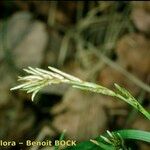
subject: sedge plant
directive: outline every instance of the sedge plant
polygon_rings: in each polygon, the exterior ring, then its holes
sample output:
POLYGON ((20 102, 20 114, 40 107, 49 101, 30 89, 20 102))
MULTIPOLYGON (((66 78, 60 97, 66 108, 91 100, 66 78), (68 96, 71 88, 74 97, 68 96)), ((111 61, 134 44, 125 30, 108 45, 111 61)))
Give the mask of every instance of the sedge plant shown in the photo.
MULTIPOLYGON (((44 70, 44 69, 28 67, 27 69, 23 69, 28 75, 22 77, 18 76, 18 81, 22 83, 10 89, 13 90, 17 90, 19 89, 27 92, 32 94, 32 98, 31 96, 32 101, 33 101, 37 93, 43 88, 50 85, 64 83, 70 85, 74 88, 102 94, 105 95, 117 98, 124 101, 133 107, 138 111, 143 114, 146 118, 150 120, 150 113, 144 109, 142 105, 131 95, 129 91, 128 91, 122 87, 115 83, 114 86, 116 90, 111 90, 103 86, 90 82, 84 81, 78 78, 52 67, 47 67, 50 69, 48 70, 44 70)), ((66 149, 75 150, 93 149, 118 150, 127 150, 127 149, 124 143, 124 139, 133 139, 145 141, 150 143, 150 133, 145 131, 135 130, 118 130, 120 131, 115 131, 113 132, 107 131, 107 133, 96 138, 96 139, 85 142, 83 142, 79 144, 75 147, 66 148, 66 149)))

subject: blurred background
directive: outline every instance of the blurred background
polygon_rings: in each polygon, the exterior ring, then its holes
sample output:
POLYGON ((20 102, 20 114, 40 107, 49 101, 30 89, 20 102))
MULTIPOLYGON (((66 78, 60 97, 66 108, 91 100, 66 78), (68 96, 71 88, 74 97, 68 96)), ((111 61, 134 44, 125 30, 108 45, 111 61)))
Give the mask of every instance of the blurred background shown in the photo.
MULTIPOLYGON (((60 85, 57 87, 48 87, 42 90, 36 97, 34 102, 31 101, 31 95, 21 91, 16 91, 10 92, 9 89, 17 84, 17 75, 24 75, 22 69, 29 66, 47 69, 48 66, 52 66, 85 80, 97 83, 112 89, 114 88, 113 84, 116 83, 128 89, 139 101, 147 110, 150 109, 150 32, 150 2, 123 2, 87 1, 38 1, 30 0, 26 1, 22 0, 4 0, 0 2, 0 102, 0 139, 4 140, 25 141, 28 139, 35 140, 43 140, 47 139, 52 140, 58 139, 63 130, 66 129, 65 139, 74 139, 79 142, 91 139, 96 137, 108 130, 116 130, 130 128, 145 130, 150 132, 150 122, 124 102, 103 95, 73 89, 65 85, 60 85)), ((145 143, 131 141, 128 143, 132 149, 139 150, 149 150, 150 146, 145 143)), ((7 147, 8 150, 21 149, 26 150, 51 149, 44 147, 27 147, 24 145, 18 145, 15 147, 7 147)))

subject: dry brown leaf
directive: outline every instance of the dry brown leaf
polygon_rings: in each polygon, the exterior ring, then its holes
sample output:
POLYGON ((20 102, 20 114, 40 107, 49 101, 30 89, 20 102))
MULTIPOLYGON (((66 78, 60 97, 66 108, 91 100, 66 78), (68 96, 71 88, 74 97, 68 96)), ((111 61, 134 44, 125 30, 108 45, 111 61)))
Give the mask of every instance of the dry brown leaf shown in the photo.
POLYGON ((85 92, 78 90, 74 89, 70 89, 65 95, 62 102, 58 104, 52 108, 51 113, 56 115, 52 124, 61 132, 65 129, 67 130, 66 136, 67 134, 68 138, 72 138, 80 140, 86 140, 90 138, 98 136, 98 135, 106 130, 108 126, 108 118, 107 114, 111 116, 117 115, 124 116, 126 115, 125 108, 126 110, 126 105, 124 102, 115 100, 111 98, 106 96, 102 96, 99 94, 85 92), (109 111, 106 113, 107 112, 105 110, 109 111))
POLYGON ((61 132, 65 129, 67 130, 66 134, 68 138, 72 138, 80 140, 86 140, 90 138, 93 138, 97 136, 104 131, 107 127, 107 118, 104 109, 101 104, 97 102, 97 99, 93 99, 90 95, 84 92, 84 93, 78 90, 72 89, 65 94, 65 95, 64 99, 61 104, 59 104, 53 108, 52 113, 56 114, 58 115, 54 118, 53 125, 61 132))
POLYGON ((7 22, 3 23, 3 28, 0 29, 4 32, 4 37, 0 39, 0 46, 1 44, 0 51, 0 59, 2 59, 8 52, 11 53, 12 60, 15 62, 16 66, 21 67, 34 66, 39 66, 41 63, 43 55, 43 52, 46 46, 48 39, 48 35, 47 33, 45 24, 39 21, 33 21, 32 19, 32 15, 28 12, 19 12, 11 16, 10 18, 7 22))
POLYGON ((106 87, 113 89, 114 87, 114 83, 116 83, 127 89, 132 92, 133 95, 137 95, 139 93, 140 89, 140 88, 133 83, 123 75, 112 68, 108 66, 106 66, 100 73, 98 77, 98 83, 99 83, 106 87))
POLYGON ((150 121, 146 119, 143 117, 136 117, 134 121, 131 125, 131 128, 137 129, 141 130, 148 131, 150 130, 150 121))
POLYGON ((36 21, 32 24, 30 32, 26 35, 26 36, 18 45, 14 51, 15 62, 17 66, 22 68, 23 67, 32 66, 36 66, 36 67, 40 65, 42 61, 44 50, 46 47, 48 40, 48 34, 46 33, 45 26, 42 22, 36 21))
POLYGON ((20 138, 24 136, 25 133, 29 132, 32 128, 33 124, 35 120, 35 117, 33 112, 29 109, 24 109, 23 104, 21 101, 17 101, 12 98, 11 97, 11 101, 4 106, 0 106, 0 128, 4 130, 2 131, 1 129, 0 136, 1 138, 6 139, 12 140, 12 139, 16 141, 20 140, 20 138))
POLYGON ((131 14, 131 16, 136 27, 141 31, 148 33, 150 33, 150 2, 134 2, 133 5, 133 10, 131 14))
POLYGON ((133 33, 134 34, 127 35, 122 38, 118 43, 117 48, 118 62, 129 71, 134 74, 138 76, 139 78, 144 79, 145 79, 145 82, 147 78, 150 73, 150 46, 149 39, 147 39, 143 36, 142 35, 133 33))

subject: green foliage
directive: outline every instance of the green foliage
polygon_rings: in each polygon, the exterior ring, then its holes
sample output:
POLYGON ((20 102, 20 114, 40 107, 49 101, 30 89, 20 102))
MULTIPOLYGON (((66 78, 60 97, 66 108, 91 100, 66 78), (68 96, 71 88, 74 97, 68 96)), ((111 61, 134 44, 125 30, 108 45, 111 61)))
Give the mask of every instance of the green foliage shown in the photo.
MULTIPOLYGON (((150 113, 146 111, 134 97, 125 89, 116 84, 115 85, 116 91, 113 91, 107 88, 100 85, 94 84, 96 83, 87 82, 68 74, 61 71, 57 69, 52 67, 47 67, 51 70, 50 71, 42 70, 44 69, 28 67, 28 69, 24 69, 24 71, 28 73, 29 75, 23 77, 19 77, 19 81, 23 82, 23 83, 11 89, 11 90, 15 90, 20 89, 24 91, 27 91, 27 93, 32 93, 32 100, 33 100, 37 92, 46 86, 50 85, 55 84, 65 83, 70 85, 74 88, 78 88, 79 89, 93 92, 118 98, 124 101, 129 104, 144 115, 146 117, 150 120, 150 113)), ((132 139, 141 140, 146 142, 150 142, 150 134, 149 132, 134 130, 120 130, 122 131, 111 132, 107 131, 107 134, 104 135, 99 137, 94 140, 83 142, 74 147, 66 148, 66 150, 99 150, 97 149, 106 150, 127 150, 124 143, 124 139, 132 139)), ((61 138, 63 138, 65 134, 62 134, 61 138)), ((60 147, 55 147, 56 150, 60 147)))
POLYGON ((69 147, 64 150, 127 150, 127 149, 124 144, 124 140, 127 139, 137 140, 144 141, 150 143, 150 133, 145 131, 135 130, 118 130, 120 131, 111 132, 111 134, 108 130, 106 135, 98 137, 94 140, 83 142, 74 147, 69 147))

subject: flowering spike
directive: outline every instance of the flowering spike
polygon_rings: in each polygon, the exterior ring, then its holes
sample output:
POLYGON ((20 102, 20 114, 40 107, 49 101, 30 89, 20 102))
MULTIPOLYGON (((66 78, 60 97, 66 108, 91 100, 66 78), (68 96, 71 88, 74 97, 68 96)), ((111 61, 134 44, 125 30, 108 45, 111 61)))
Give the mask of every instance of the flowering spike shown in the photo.
MULTIPOLYGON (((43 87, 54 84, 66 83, 71 85, 72 87, 97 93, 101 93, 101 94, 119 98, 120 99, 126 102, 138 110, 142 113, 150 120, 150 113, 146 111, 134 97, 125 89, 116 84, 115 85, 115 86, 117 90, 116 92, 109 89, 105 87, 89 82, 82 81, 82 80, 73 76, 63 72, 57 69, 52 67, 47 67, 51 70, 49 71, 38 68, 27 67, 29 68, 23 70, 25 71, 25 72, 29 74, 29 75, 22 77, 18 77, 18 81, 22 82, 24 82, 19 85, 10 89, 11 90, 15 90, 20 89, 25 91, 28 93, 32 93, 32 100, 33 100, 37 92, 43 88, 43 87)), ((109 134, 111 135, 112 134, 108 132, 108 134, 109 134)))

